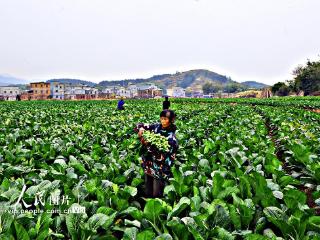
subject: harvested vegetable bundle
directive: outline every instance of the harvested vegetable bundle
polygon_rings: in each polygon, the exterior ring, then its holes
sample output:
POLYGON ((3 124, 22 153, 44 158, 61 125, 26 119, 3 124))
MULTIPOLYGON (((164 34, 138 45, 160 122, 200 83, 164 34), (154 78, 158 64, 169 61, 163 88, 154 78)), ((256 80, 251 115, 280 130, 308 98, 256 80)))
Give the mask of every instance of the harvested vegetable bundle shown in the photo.
POLYGON ((143 137, 145 140, 147 142, 156 147, 158 150, 167 152, 168 150, 169 152, 169 146, 167 138, 161 135, 162 134, 157 134, 153 132, 148 131, 144 131, 143 133, 143 137))

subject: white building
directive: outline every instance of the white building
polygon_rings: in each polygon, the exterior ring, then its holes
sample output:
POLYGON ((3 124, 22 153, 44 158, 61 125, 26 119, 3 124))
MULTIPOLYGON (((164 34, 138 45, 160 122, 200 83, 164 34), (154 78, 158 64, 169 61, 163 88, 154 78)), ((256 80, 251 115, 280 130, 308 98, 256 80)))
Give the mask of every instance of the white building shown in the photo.
POLYGON ((90 97, 93 98, 97 98, 99 93, 99 90, 93 87, 89 87, 89 86, 85 88, 85 94, 92 96, 90 97))
POLYGON ((167 94, 169 97, 173 97, 182 98, 186 97, 185 91, 186 90, 180 87, 174 87, 170 89, 167 89, 167 94))
POLYGON ((71 84, 67 83, 69 84, 65 84, 65 99, 68 99, 73 100, 77 98, 77 95, 84 95, 86 92, 86 86, 81 84, 71 84))
POLYGON ((107 93, 116 94, 117 92, 121 87, 119 86, 110 86, 106 88, 103 90, 103 93, 107 93))
POLYGON ((130 84, 129 83, 128 87, 114 86, 110 86, 102 90, 102 93, 107 95, 110 96, 115 96, 128 98, 132 98, 138 96, 138 88, 136 85, 130 84))
POLYGON ((114 90, 110 88, 106 88, 102 90, 102 93, 106 94, 110 94, 115 93, 112 91, 114 90))
POLYGON ((138 96, 138 88, 137 86, 133 84, 129 84, 127 88, 130 92, 131 96, 129 97, 133 98, 138 96))
POLYGON ((118 89, 116 93, 116 95, 122 97, 129 98, 131 97, 131 93, 130 90, 127 89, 123 87, 122 87, 118 88, 118 89))
POLYGON ((58 82, 52 82, 51 81, 50 86, 52 97, 52 99, 61 100, 65 98, 65 84, 58 82))
POLYGON ((69 84, 65 84, 65 92, 64 90, 65 95, 65 99, 74 100, 80 100, 97 99, 99 96, 99 90, 95 88, 81 84, 73 84, 67 83, 69 84))
POLYGON ((147 84, 149 85, 142 85, 137 87, 138 91, 138 97, 141 98, 152 98, 162 96, 162 89, 158 88, 156 85, 152 84, 147 84))
POLYGON ((108 98, 115 97, 115 94, 113 89, 111 88, 104 88, 99 95, 101 98, 108 98))
POLYGON ((16 100, 17 95, 20 95, 21 94, 21 90, 17 87, 12 87, 9 86, 5 87, 0 87, 0 97, 4 99, 5 100, 16 100))

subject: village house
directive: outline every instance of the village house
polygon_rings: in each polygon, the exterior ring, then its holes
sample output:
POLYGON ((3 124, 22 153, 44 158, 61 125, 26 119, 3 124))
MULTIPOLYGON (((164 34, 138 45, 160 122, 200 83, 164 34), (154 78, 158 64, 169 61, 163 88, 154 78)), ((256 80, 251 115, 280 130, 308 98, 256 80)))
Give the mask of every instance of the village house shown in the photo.
POLYGON ((137 86, 133 84, 129 84, 127 87, 117 86, 110 86, 102 90, 102 92, 99 96, 101 95, 106 97, 107 98, 121 97, 128 98, 133 98, 138 97, 138 88, 137 86))
POLYGON ((11 101, 16 100, 17 96, 21 94, 21 92, 19 88, 18 87, 6 86, 2 86, 4 87, 0 87, 0 99, 7 100, 11 101))
POLYGON ((36 82, 34 83, 30 83, 30 90, 32 91, 31 94, 31 99, 34 100, 45 100, 50 98, 51 92, 50 87, 50 83, 42 82, 36 82))
POLYGON ((84 95, 85 93, 85 85, 80 84, 76 84, 66 83, 65 86, 65 93, 64 91, 65 99, 68 100, 75 100, 77 99, 77 95, 84 95))
POLYGON ((50 90, 51 88, 52 99, 59 100, 63 100, 65 96, 65 84, 58 82, 51 82, 50 87, 51 85, 50 90))
POLYGON ((187 97, 198 98, 202 98, 204 94, 202 90, 200 89, 193 89, 190 93, 189 91, 189 96, 187 97))
POLYGON ((211 94, 213 95, 213 98, 232 98, 236 97, 237 94, 235 93, 229 93, 217 92, 219 93, 215 93, 211 94))
POLYGON ((161 97, 163 95, 162 90, 153 84, 148 85, 138 86, 138 97, 141 98, 148 98, 161 97))
POLYGON ((116 95, 116 91, 115 87, 107 87, 109 88, 104 88, 100 94, 99 92, 99 98, 114 98, 116 95))
POLYGON ((32 90, 24 90, 26 91, 22 91, 20 96, 21 100, 32 100, 33 92, 32 90))
POLYGON ((91 100, 93 99, 97 99, 99 95, 99 90, 95 88, 87 86, 85 89, 85 94, 84 99, 88 100, 91 99, 91 100))
POLYGON ((102 93, 108 94, 112 95, 110 94, 114 93, 114 90, 111 88, 106 88, 102 90, 102 93))
POLYGON ((94 88, 81 84, 72 84, 69 83, 65 84, 65 99, 70 100, 82 100, 97 99, 99 95, 98 94, 98 89, 94 88))
POLYGON ((130 96, 131 98, 135 98, 138 97, 138 88, 135 84, 131 84, 129 83, 127 88, 130 92, 130 96))
POLYGON ((175 87, 167 89, 167 94, 169 97, 182 98, 186 97, 185 89, 184 89, 180 87, 175 87))
POLYGON ((192 92, 192 97, 195 98, 202 98, 204 94, 203 95, 203 91, 196 91, 192 92))
POLYGON ((197 98, 202 98, 204 94, 201 86, 199 85, 195 86, 186 88, 185 93, 186 97, 197 98))
POLYGON ((130 90, 123 87, 121 87, 117 90, 116 95, 120 97, 131 98, 131 92, 130 90))

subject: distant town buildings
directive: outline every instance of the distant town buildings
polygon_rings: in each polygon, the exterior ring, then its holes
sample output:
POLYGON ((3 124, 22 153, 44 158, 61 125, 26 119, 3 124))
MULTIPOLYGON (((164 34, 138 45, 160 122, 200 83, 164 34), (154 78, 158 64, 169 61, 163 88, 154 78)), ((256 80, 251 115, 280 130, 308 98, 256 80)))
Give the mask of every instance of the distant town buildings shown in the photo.
POLYGON ((56 99, 57 101, 57 99, 61 100, 65 99, 65 84, 58 82, 52 82, 50 86, 50 88, 52 95, 52 99, 56 99))
POLYGON ((42 82, 35 82, 30 84, 30 89, 32 92, 31 96, 31 100, 45 100, 50 99, 51 91, 50 87, 50 83, 42 82))
POLYGON ((72 84, 68 83, 66 84, 65 85, 65 91, 64 96, 66 100, 76 100, 85 99, 86 90, 86 86, 81 84, 72 84))
POLYGON ((135 98, 138 97, 138 87, 134 84, 129 84, 128 87, 129 92, 130 90, 131 98, 135 98))
POLYGON ((186 97, 186 94, 185 89, 184 89, 180 87, 172 87, 174 88, 167 89, 167 95, 170 97, 182 98, 186 97))
POLYGON ((116 96, 118 96, 126 98, 131 98, 131 94, 130 90, 124 87, 120 87, 116 92, 116 96))
POLYGON ((27 91, 22 91, 21 94, 20 98, 22 99, 20 100, 32 100, 32 94, 33 96, 32 90, 25 90, 27 91))
MULTIPOLYGON (((54 81, 50 82, 34 82, 27 86, 27 90, 22 91, 17 87, 8 86, 6 87, 0 87, 0 100, 45 100, 49 99, 54 100, 81 100, 104 99, 111 99, 123 97, 124 98, 156 98, 164 96, 163 90, 154 84, 150 84, 138 85, 129 83, 126 87, 118 85, 110 86, 103 88, 91 87, 83 84, 67 83, 62 83, 58 81, 54 81)), ((167 94, 166 95, 173 98, 182 98, 186 97, 199 98, 213 98, 234 97, 234 95, 220 92, 204 95, 201 86, 194 87, 189 87, 186 89, 179 87, 173 87, 166 90, 167 94)))
POLYGON ((21 91, 18 87, 13 87, 7 86, 9 87, 3 86, 5 87, 0 87, 0 99, 12 101, 12 100, 16 100, 17 96, 20 95, 21 91))
POLYGON ((137 87, 137 91, 139 99, 140 98, 151 98, 158 97, 163 95, 162 90, 153 84, 148 84, 150 85, 144 85, 137 87))

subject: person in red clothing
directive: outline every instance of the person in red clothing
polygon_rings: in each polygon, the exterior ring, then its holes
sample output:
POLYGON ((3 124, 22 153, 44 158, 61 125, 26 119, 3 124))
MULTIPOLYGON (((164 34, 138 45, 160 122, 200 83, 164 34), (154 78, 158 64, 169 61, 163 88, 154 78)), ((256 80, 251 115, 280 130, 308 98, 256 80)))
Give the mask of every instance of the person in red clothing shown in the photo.
POLYGON ((170 110, 163 110, 160 114, 160 123, 151 124, 151 125, 139 123, 136 127, 134 131, 138 132, 138 135, 143 146, 140 153, 142 157, 142 162, 141 164, 144 170, 145 176, 145 191, 146 197, 162 197, 164 188, 167 180, 172 176, 171 167, 175 159, 178 148, 178 143, 175 135, 176 127, 174 123, 175 119, 175 115, 174 111, 170 110), (150 144, 144 140, 143 135, 143 131, 150 131, 160 134, 168 139, 169 149, 167 152, 160 151, 150 144))

